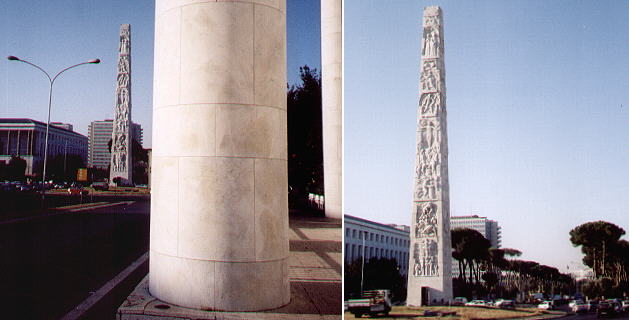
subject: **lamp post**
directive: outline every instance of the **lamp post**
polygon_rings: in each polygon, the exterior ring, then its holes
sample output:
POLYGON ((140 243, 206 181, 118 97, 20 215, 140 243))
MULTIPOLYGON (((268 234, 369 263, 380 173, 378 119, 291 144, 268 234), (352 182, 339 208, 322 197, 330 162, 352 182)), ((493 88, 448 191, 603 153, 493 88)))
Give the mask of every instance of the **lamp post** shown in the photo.
POLYGON ((96 64, 100 63, 100 59, 95 59, 73 65, 65 68, 52 77, 42 68, 35 64, 25 60, 19 58, 14 56, 8 56, 7 59, 13 61, 19 61, 30 65, 36 68, 41 71, 46 75, 49 80, 50 84, 49 91, 48 114, 46 125, 46 131, 45 138, 43 167, 42 178, 42 207, 44 204, 46 187, 45 186, 47 159, 48 141, 49 135, 50 119, 51 111, 52 93, 53 85, 58 76, 64 72, 70 69, 86 64, 96 64))

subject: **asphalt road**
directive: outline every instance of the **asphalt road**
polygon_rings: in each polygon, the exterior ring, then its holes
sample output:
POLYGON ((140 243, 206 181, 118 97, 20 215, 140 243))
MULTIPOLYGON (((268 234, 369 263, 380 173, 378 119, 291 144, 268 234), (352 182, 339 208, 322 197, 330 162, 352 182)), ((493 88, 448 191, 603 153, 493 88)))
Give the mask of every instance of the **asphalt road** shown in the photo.
MULTIPOLYGON (((69 207, 63 210, 41 210, 21 214, 9 211, 0 221, 0 319, 58 319, 78 305, 148 250, 149 240, 149 220, 150 196, 120 196, 94 196, 91 200, 100 206, 90 208, 90 203, 69 207)), ((127 283, 124 292, 116 291, 115 296, 104 299, 109 306, 97 305, 89 318, 113 319, 115 308, 135 285, 127 283)), ((57 195, 56 202, 60 204, 72 204, 80 201, 65 195, 57 195)))

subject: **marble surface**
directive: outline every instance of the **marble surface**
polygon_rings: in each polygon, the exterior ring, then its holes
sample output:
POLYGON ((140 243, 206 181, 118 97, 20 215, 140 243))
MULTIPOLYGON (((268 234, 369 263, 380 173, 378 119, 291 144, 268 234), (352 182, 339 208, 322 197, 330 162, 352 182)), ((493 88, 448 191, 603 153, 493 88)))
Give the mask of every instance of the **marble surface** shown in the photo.
POLYGON ((215 310, 246 311, 276 308, 289 302, 290 288, 288 281, 288 230, 287 165, 285 0, 202 1, 198 0, 158 0, 156 4, 153 121, 153 149, 151 225, 151 254, 149 290, 156 298, 184 307, 215 310))
POLYGON ((342 193, 343 189, 342 182, 343 151, 342 146, 342 51, 342 0, 321 0, 321 52, 322 74, 322 113, 324 176, 325 216, 342 219, 342 193))

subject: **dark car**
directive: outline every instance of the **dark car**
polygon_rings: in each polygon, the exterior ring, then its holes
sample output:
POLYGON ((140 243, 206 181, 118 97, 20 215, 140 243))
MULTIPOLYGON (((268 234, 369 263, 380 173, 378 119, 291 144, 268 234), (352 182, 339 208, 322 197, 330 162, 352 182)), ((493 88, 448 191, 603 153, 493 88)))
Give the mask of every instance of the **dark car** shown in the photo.
POLYGON ((93 189, 98 190, 105 191, 109 190, 109 186, 107 182, 95 182, 91 185, 93 189))
POLYGON ((608 317, 612 317, 616 314, 616 310, 613 304, 609 302, 605 301, 598 303, 597 312, 597 317, 599 318, 608 317))
POLYGON ((588 310, 591 312, 596 311, 598 306, 598 301, 594 300, 590 300, 588 303, 588 310))

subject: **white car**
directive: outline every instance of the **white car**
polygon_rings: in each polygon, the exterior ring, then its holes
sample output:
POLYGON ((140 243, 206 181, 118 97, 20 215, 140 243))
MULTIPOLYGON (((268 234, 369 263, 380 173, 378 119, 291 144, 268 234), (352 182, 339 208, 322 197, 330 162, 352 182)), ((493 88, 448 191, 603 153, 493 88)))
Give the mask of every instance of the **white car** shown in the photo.
POLYGON ((467 298, 463 297, 455 297, 451 305, 454 306, 461 306, 465 305, 468 301, 467 298))
POLYGON ((495 306, 502 309, 514 309, 515 307, 515 301, 513 300, 503 300, 505 299, 496 301, 495 306))
POLYGON ((546 300, 548 301, 544 301, 540 304, 538 306, 539 309, 548 310, 553 310, 554 308, 553 302, 546 300))
POLYGON ((569 304, 569 307, 572 308, 576 305, 578 304, 582 304, 585 303, 581 300, 571 300, 569 304))
POLYGON ((589 309, 589 306, 583 302, 576 302, 571 308, 572 311, 576 313, 587 313, 589 309))
POLYGON ((485 306, 488 304, 483 300, 473 300, 464 304, 467 306, 485 306))

